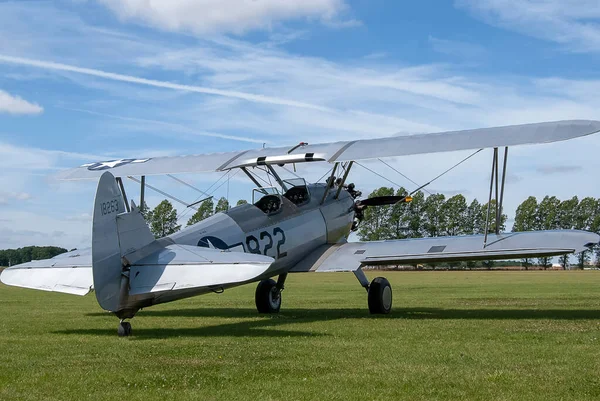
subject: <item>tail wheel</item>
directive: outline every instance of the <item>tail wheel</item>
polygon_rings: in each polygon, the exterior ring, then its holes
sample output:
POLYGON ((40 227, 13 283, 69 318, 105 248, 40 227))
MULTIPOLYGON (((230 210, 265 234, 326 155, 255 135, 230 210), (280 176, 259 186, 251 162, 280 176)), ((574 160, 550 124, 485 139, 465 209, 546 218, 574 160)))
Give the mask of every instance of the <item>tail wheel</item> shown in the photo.
POLYGON ((255 301, 257 309, 259 313, 278 313, 281 306, 281 291, 277 288, 276 283, 273 279, 266 279, 268 280, 263 280, 258 283, 255 294, 255 301))
POLYGON ((386 314, 390 313, 392 306, 392 289, 388 280, 382 277, 376 277, 371 283, 368 290, 368 303, 370 314, 386 314))
POLYGON ((122 321, 119 325, 118 330, 118 336, 121 337, 126 337, 131 335, 132 333, 132 328, 130 323, 122 321))

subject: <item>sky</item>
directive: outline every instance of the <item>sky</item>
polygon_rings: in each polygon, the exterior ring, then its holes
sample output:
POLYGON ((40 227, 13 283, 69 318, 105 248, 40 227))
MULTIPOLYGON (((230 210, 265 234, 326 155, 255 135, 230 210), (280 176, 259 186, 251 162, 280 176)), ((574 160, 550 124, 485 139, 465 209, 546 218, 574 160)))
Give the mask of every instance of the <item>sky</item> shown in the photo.
MULTIPOLYGON (((32 245, 58 245, 69 249, 89 246, 95 182, 59 182, 52 176, 62 169, 104 160, 206 153, 296 144, 302 141, 313 143, 569 119, 600 119, 600 3, 596 0, 423 0, 418 2, 371 0, 117 0, 0 1, 0 249, 32 245)), ((528 196, 600 197, 598 181, 600 134, 563 143, 511 148, 509 157, 505 201, 506 212, 512 217, 518 204, 528 196)), ((451 196, 457 193, 486 202, 492 150, 485 150, 432 184, 427 190, 451 196)), ((455 152, 387 159, 387 163, 417 183, 424 183, 473 152, 455 152)), ((234 172, 210 189, 216 197, 251 200, 253 184, 234 172)), ((149 177, 147 182, 189 203, 201 194, 167 177, 149 177)), ((357 165, 349 178, 365 193, 390 183, 357 165)), ((377 160, 362 163, 409 190, 417 186, 377 160)), ((202 190, 209 189, 222 174, 181 175, 177 177, 202 190)), ((300 165, 297 173, 314 182, 328 170, 329 165, 300 165)), ((135 182, 125 182, 128 196, 138 198, 139 188, 135 182)), ((149 191, 146 199, 152 208, 165 197, 149 191)), ((193 212, 176 203, 183 225, 193 212)))

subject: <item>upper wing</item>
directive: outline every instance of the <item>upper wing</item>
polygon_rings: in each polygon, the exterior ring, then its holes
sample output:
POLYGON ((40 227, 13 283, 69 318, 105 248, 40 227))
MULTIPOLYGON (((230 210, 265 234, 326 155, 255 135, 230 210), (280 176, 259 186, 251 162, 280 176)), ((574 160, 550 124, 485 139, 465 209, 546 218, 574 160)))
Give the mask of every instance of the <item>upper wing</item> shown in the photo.
POLYGON ((590 232, 574 230, 558 230, 554 231, 541 231, 510 233, 488 236, 488 245, 483 248, 483 235, 472 236, 440 237, 382 241, 345 243, 322 248, 300 262, 292 271, 316 271, 320 272, 341 271, 354 271, 363 266, 378 265, 429 263, 477 260, 493 260, 531 257, 554 256, 583 251, 600 242, 600 235, 590 232))
POLYGON ((93 287, 92 267, 91 258, 91 247, 62 254, 50 259, 33 261, 4 269, 0 276, 0 280, 5 284, 20 287, 73 294, 78 295, 86 295, 93 287))
POLYGON ((573 120, 565 121, 540 123, 427 134, 396 136, 372 139, 289 147, 270 148, 233 152, 171 157, 162 157, 142 159, 125 159, 91 163, 59 173, 57 178, 68 180, 89 179, 99 177, 104 171, 109 170, 116 176, 130 176, 221 171, 238 167, 271 164, 296 163, 318 161, 336 162, 440 152, 554 142, 566 140, 592 134, 600 131, 600 121, 573 120))

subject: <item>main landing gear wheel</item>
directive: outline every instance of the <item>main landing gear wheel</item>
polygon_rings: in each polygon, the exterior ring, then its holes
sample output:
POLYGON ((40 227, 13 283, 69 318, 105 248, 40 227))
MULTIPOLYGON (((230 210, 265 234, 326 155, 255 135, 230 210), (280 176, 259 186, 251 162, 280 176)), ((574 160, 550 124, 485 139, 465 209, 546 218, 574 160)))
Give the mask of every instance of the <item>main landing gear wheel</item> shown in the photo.
POLYGON ((278 313, 281 306, 281 292, 276 283, 273 279, 266 279, 268 280, 263 280, 258 283, 255 294, 255 301, 257 309, 259 313, 278 313))
POLYGON ((130 323, 128 322, 121 321, 118 328, 118 336, 121 337, 126 337, 131 335, 132 333, 132 328, 130 323))
POLYGON ((378 277, 373 279, 368 288, 368 303, 370 314, 386 314, 390 313, 392 306, 392 289, 388 280, 382 277, 378 277))

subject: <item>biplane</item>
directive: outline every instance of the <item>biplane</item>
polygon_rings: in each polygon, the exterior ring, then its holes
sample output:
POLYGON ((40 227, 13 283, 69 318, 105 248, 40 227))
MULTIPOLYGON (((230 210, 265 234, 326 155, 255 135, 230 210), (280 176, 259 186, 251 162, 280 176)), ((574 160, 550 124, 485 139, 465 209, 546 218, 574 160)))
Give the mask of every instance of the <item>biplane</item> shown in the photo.
POLYGON ((368 266, 554 256, 583 251, 598 244, 600 236, 594 233, 574 230, 535 231, 510 233, 490 232, 491 221, 499 219, 502 209, 509 146, 557 142, 600 132, 600 121, 574 120, 457 131, 316 144, 301 143, 295 146, 185 156, 125 159, 95 162, 61 172, 58 178, 65 180, 99 179, 94 203, 91 248, 69 252, 47 260, 38 260, 4 269, 0 278, 7 285, 80 295, 94 291, 99 305, 119 318, 118 335, 131 335, 131 320, 141 308, 206 293, 219 293, 231 287, 257 282, 254 298, 259 313, 276 313, 280 310, 287 274, 301 272, 352 272, 366 291, 369 311, 374 314, 388 314, 392 308, 392 287, 383 276, 369 281, 362 269, 368 266), (366 242, 348 242, 348 236, 360 225, 364 209, 410 201, 410 196, 392 196, 361 199, 361 193, 348 180, 353 164, 359 160, 485 148, 493 148, 489 201, 494 194, 496 202, 488 202, 485 235, 421 238, 366 242), (238 169, 254 184, 253 201, 214 215, 174 234, 157 239, 151 233, 139 207, 127 200, 122 178, 131 177, 140 183, 140 205, 144 205, 145 177, 151 175, 232 171, 238 169), (325 182, 307 183, 303 178, 285 179, 277 172, 286 165, 321 162, 333 165, 325 182), (265 186, 256 178, 259 170, 273 178, 277 186, 265 186), (502 167, 498 156, 503 147, 504 155, 502 167))

